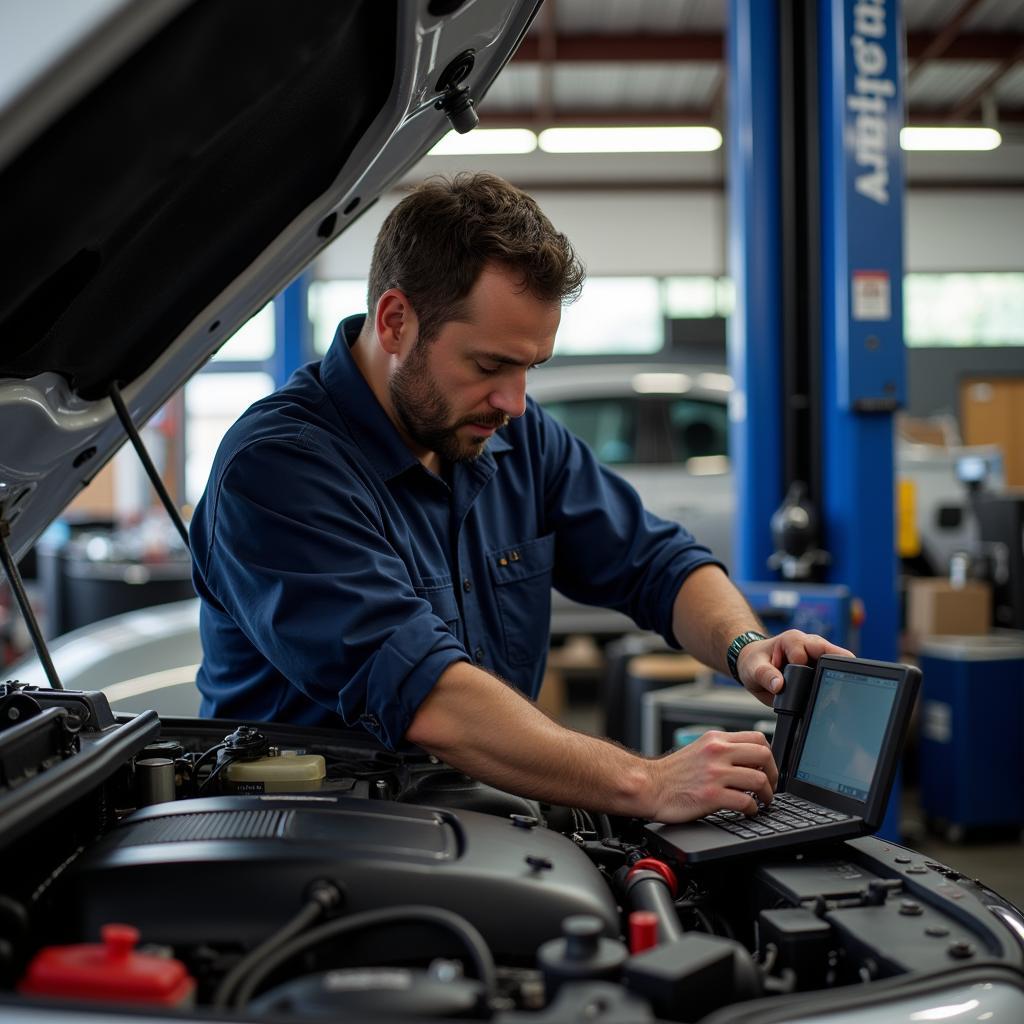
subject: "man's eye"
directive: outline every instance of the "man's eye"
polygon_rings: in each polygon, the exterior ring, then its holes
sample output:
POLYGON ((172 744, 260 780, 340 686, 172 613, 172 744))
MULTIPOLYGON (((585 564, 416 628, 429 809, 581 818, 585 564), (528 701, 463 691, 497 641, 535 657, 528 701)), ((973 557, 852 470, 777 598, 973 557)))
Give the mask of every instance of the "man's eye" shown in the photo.
POLYGON ((490 366, 475 360, 475 362, 477 367, 482 374, 487 375, 492 375, 498 372, 500 367, 498 365, 490 366))

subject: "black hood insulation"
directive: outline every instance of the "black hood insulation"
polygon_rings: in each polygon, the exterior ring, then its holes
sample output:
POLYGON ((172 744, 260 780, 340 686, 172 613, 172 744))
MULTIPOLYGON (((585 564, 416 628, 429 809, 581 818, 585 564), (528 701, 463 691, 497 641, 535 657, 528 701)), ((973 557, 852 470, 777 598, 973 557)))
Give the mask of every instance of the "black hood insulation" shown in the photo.
POLYGON ((0 307, 0 377, 27 378, 46 371, 61 373, 87 400, 105 395, 111 382, 128 383, 143 373, 204 306, 231 284, 296 216, 328 188, 390 95, 394 75, 396 10, 392 2, 296 3, 285 0, 219 0, 194 3, 45 131, 0 176, 0 214, 7 257, 0 307))

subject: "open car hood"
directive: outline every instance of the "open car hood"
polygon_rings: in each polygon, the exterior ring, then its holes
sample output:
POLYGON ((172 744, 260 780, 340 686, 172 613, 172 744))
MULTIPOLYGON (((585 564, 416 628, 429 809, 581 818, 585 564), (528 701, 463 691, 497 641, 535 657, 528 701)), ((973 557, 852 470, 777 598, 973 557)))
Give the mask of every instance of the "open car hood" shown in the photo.
MULTIPOLYGON (((451 126, 437 102, 453 79, 477 102, 519 44, 539 0, 375 0, 298 4, 282 0, 91 0, 76 7, 74 37, 53 54, 55 26, 44 27, 51 51, 44 65, 0 82, 0 213, 6 252, 0 306, 0 520, 10 525, 10 546, 18 558, 127 439, 107 394, 116 382, 136 423, 144 422, 246 321, 417 161, 451 126)), ((45 17, 26 2, 20 14, 5 6, 0 27, 8 38, 20 38, 30 20, 45 17)))

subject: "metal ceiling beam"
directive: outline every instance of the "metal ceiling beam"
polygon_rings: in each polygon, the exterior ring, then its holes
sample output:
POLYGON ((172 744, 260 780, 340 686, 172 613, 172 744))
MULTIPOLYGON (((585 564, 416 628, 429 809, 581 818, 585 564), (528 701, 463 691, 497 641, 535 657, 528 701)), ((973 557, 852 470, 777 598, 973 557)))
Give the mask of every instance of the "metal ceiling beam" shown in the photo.
MULTIPOLYGON (((516 110, 488 109, 486 98, 480 107, 481 128, 518 127, 535 128, 541 123, 543 127, 554 126, 618 126, 705 125, 718 123, 714 104, 707 108, 632 109, 627 107, 592 109, 558 109, 550 120, 539 119, 537 110, 528 108, 516 110)), ((955 111, 950 108, 927 108, 911 107, 907 124, 936 125, 948 122, 955 111)), ((1009 124, 1024 124, 1024 109, 1014 110, 999 110, 999 122, 1009 124)))
POLYGON ((703 108, 697 109, 632 110, 628 108, 576 109, 556 109, 550 120, 539 119, 537 110, 531 109, 505 110, 490 110, 485 99, 478 110, 482 128, 508 127, 536 127, 540 122, 544 127, 555 126, 610 126, 687 125, 706 125, 712 123, 712 110, 703 108))
MULTIPOLYGON (((954 108, 934 108, 914 107, 910 110, 907 124, 935 126, 950 124, 954 120, 953 116, 956 112, 954 108)), ((990 125, 994 127, 1001 125, 1019 125, 1024 124, 1024 109, 999 109, 998 114, 998 124, 990 125)), ((975 111, 968 110, 966 114, 955 119, 958 123, 966 125, 983 124, 983 119, 975 113, 980 100, 974 100, 975 111)))
POLYGON ((974 10, 984 0, 963 0, 960 7, 944 26, 932 39, 917 56, 907 75, 908 85, 920 71, 926 61, 941 58, 949 49, 958 37, 965 22, 974 10))
POLYGON ((972 113, 984 97, 992 91, 998 83, 1020 62, 1024 59, 1024 44, 1022 44, 1015 53, 1006 59, 972 91, 952 109, 946 120, 955 122, 972 113))
MULTIPOLYGON (((717 34, 629 35, 559 34, 556 40, 558 65, 577 63, 713 62, 723 60, 723 37, 717 34)), ((948 40, 942 38, 948 26, 939 33, 913 32, 907 34, 907 54, 910 60, 1006 60, 1024 43, 1024 33, 975 32, 955 35, 948 40)), ((512 59, 513 64, 537 63, 543 60, 543 44, 540 34, 531 34, 525 38, 512 59)))
MULTIPOLYGON (((720 34, 702 35, 683 34, 667 35, 570 35, 560 34, 557 38, 558 63, 630 62, 722 61, 723 57, 723 38, 720 34)), ((539 62, 542 58, 542 40, 540 35, 532 34, 524 39, 512 60, 518 63, 539 62)))
MULTIPOLYGON (((1018 33, 973 32, 958 35, 935 60, 1002 60, 1013 54, 1024 42, 1024 34, 1018 33)), ((907 33, 907 57, 912 60, 919 60, 936 38, 934 33, 907 33)))

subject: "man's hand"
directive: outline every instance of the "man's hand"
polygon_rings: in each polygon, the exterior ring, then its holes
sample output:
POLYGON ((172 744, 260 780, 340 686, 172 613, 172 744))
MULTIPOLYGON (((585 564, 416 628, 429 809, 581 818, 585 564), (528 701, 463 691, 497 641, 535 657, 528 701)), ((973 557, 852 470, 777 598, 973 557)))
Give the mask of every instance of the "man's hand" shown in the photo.
POLYGON ((806 665, 825 654, 854 657, 852 652, 829 642, 821 636, 806 634, 798 630, 789 630, 776 636, 748 644, 740 652, 737 662, 737 669, 742 685, 765 704, 771 707, 775 695, 782 690, 783 683, 782 669, 788 664, 806 665))
POLYGON ((690 821, 720 809, 733 809, 749 815, 756 813, 759 801, 769 804, 778 781, 778 771, 765 737, 760 732, 729 732, 709 731, 693 743, 658 760, 649 762, 658 802, 650 815, 655 820, 668 823, 690 821))

